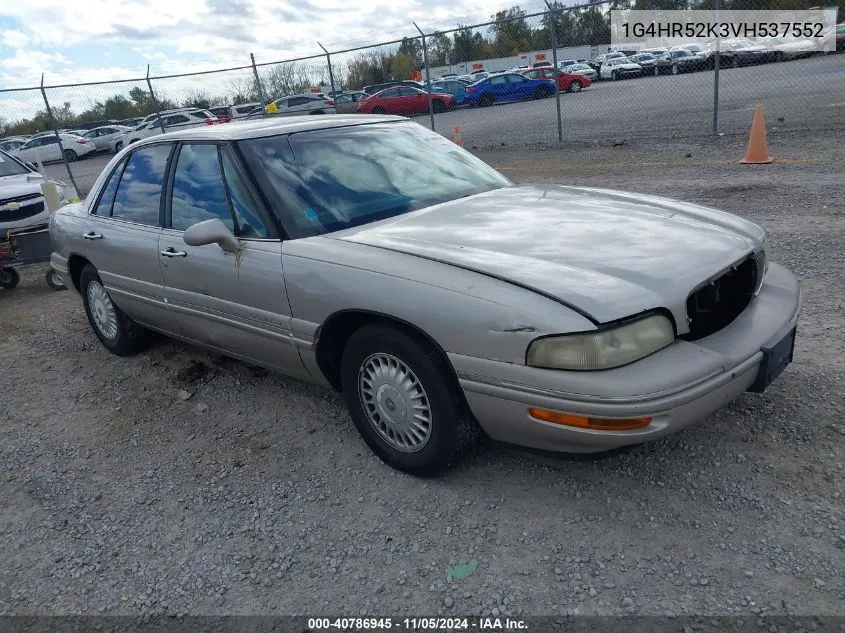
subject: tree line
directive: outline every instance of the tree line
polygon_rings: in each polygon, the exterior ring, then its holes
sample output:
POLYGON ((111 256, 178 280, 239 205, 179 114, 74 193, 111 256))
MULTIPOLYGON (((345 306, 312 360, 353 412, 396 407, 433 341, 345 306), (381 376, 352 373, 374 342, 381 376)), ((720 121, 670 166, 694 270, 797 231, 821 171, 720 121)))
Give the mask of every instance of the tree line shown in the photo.
MULTIPOLYGON (((566 7, 559 0, 555 0, 552 11, 530 16, 517 5, 490 15, 490 25, 477 27, 459 25, 456 30, 426 36, 426 50, 429 67, 439 67, 494 58, 516 56, 524 52, 551 48, 553 30, 558 47, 610 45, 610 9, 666 10, 712 9, 716 0, 612 0, 608 3, 566 7)), ((104 120, 119 120, 150 115, 157 108, 166 109, 178 106, 204 108, 260 101, 262 91, 267 101, 286 95, 307 91, 314 85, 329 85, 328 68, 322 63, 308 67, 292 63, 281 63, 260 68, 261 91, 250 74, 231 81, 228 87, 213 94, 203 89, 194 89, 178 100, 159 94, 155 103, 149 91, 136 86, 126 94, 116 94, 77 113, 70 104, 52 108, 58 127, 69 129, 75 125, 104 120)), ((374 83, 407 78, 424 68, 424 55, 421 37, 403 39, 393 51, 387 51, 384 46, 361 52, 349 60, 332 63, 336 89, 357 90, 374 83)), ((757 9, 784 10, 817 7, 817 0, 720 0, 721 8, 738 10, 757 9)), ((43 109, 30 118, 7 123, 0 117, 0 135, 33 134, 50 128, 48 114, 43 109)), ((835 0, 825 4, 839 6, 839 21, 845 16, 845 0, 835 0)))

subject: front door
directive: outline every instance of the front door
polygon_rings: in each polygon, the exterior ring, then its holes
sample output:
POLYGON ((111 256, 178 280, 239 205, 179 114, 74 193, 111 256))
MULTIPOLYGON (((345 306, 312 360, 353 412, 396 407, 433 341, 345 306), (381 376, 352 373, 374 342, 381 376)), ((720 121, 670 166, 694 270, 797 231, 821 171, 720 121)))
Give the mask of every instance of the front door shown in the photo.
POLYGON ((95 267, 112 301, 134 320, 151 328, 171 332, 176 331, 176 325, 164 302, 163 280, 158 262, 158 244, 161 232, 160 216, 162 192, 169 157, 173 147, 173 143, 162 143, 141 148, 133 152, 114 169, 92 211, 83 221, 82 234, 87 243, 86 255, 95 267))
POLYGON ((282 271, 281 241, 274 231, 230 148, 210 143, 182 144, 176 159, 170 204, 166 206, 166 226, 159 243, 159 260, 165 283, 165 295, 168 305, 185 337, 230 355, 278 369, 291 375, 307 375, 291 337, 291 313, 285 289, 282 271), (183 232, 191 225, 212 218, 221 219, 239 239, 241 250, 235 254, 227 252, 217 245, 189 246, 183 241, 183 232))

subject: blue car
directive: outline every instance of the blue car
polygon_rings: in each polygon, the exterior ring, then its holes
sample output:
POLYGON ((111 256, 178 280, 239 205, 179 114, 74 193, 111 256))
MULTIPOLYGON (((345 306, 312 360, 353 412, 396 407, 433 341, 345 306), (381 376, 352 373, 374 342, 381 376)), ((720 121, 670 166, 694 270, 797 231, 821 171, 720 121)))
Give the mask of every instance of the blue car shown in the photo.
POLYGON ((466 88, 465 103, 469 105, 485 107, 497 102, 503 102, 544 98, 554 94, 556 86, 552 80, 540 79, 530 79, 518 73, 499 73, 472 84, 466 88))
POLYGON ((430 92, 451 94, 455 99, 457 105, 463 105, 466 98, 466 89, 469 83, 455 79, 445 79, 431 82, 430 92))

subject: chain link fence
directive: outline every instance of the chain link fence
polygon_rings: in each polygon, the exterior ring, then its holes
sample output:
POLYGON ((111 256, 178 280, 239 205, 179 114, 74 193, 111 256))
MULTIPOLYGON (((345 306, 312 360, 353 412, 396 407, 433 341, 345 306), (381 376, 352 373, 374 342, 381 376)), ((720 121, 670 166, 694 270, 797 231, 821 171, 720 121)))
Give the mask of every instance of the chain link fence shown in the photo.
MULTIPOLYGON (((762 103, 775 124, 794 129, 820 130, 845 128, 845 57, 818 50, 793 50, 754 57, 699 51, 696 64, 675 64, 668 49, 610 51, 610 11, 624 6, 621 0, 570 7, 550 0, 525 11, 517 6, 497 12, 488 23, 438 30, 409 25, 409 34, 394 41, 336 51, 322 47, 313 56, 280 61, 245 55, 242 67, 168 76, 152 75, 124 81, 0 90, 0 148, 12 150, 29 162, 65 161, 68 176, 84 195, 99 170, 81 167, 92 156, 108 154, 139 138, 182 127, 268 116, 385 112, 407 116, 473 149, 505 145, 599 141, 622 138, 652 139, 747 133, 754 107, 762 103), (90 130, 117 128, 124 133, 106 140, 90 130), (78 141, 78 134, 93 142, 93 149, 78 141)), ((769 8, 770 0, 733 0, 747 8, 769 8)), ((712 8, 715 0, 700 0, 701 8, 712 8)))

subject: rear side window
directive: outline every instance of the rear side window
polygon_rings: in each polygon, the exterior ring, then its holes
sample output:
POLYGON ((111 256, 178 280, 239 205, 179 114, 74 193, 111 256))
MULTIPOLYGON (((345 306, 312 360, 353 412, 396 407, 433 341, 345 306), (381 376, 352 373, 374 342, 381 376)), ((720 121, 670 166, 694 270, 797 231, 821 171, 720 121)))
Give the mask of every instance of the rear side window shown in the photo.
POLYGON ((111 209, 118 183, 120 179, 126 161, 122 160, 115 168, 102 191, 100 198, 91 214, 107 217, 111 215, 111 209))
POLYGON ((112 217, 118 217, 129 221, 152 226, 159 226, 161 194, 169 156, 172 148, 172 144, 160 144, 142 148, 132 153, 129 158, 116 192, 112 213, 112 217))

